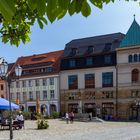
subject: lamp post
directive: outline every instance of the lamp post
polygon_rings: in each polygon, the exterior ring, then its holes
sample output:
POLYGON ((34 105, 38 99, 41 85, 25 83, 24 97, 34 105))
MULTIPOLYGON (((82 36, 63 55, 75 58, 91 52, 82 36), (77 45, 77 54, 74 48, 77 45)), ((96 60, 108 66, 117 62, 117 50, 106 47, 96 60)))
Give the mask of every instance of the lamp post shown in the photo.
MULTIPOLYGON (((10 131, 10 140, 14 139, 13 138, 12 122, 12 115, 11 100, 10 88, 11 82, 14 80, 11 76, 9 71, 8 73, 8 63, 2 58, 1 57, 0 64, 0 77, 1 79, 6 81, 8 86, 9 100, 9 106, 10 118, 9 122, 10 120, 10 127, 9 125, 10 131)), ((22 70, 22 69, 18 64, 15 68, 15 73, 17 77, 21 76, 22 70)), ((16 81, 16 78, 15 79, 16 81)))
POLYGON ((137 113, 138 121, 140 121, 140 111, 139 113, 140 105, 140 101, 139 100, 135 100, 135 101, 137 108, 137 113))

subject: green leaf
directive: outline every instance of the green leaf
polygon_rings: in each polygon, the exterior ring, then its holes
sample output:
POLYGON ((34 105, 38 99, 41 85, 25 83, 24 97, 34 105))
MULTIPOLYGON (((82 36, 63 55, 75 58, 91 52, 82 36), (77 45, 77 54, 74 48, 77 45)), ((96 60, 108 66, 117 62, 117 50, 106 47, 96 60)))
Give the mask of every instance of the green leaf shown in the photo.
POLYGON ((103 8, 103 0, 97 0, 99 1, 94 0, 90 0, 91 3, 97 7, 101 9, 103 8))
POLYGON ((81 1, 76 1, 76 4, 75 9, 76 13, 79 13, 81 11, 82 5, 84 1, 85 0, 79 0, 81 1))
POLYGON ((84 1, 82 7, 81 11, 83 16, 87 17, 88 16, 91 14, 91 9, 88 3, 86 2, 88 1, 84 1))
POLYGON ((0 12, 3 16, 5 19, 5 20, 10 21, 12 20, 12 18, 14 15, 16 11, 15 4, 14 6, 14 1, 12 0, 0 0, 0 12))
POLYGON ((69 7, 68 11, 70 15, 73 15, 75 13, 76 7, 76 0, 73 0, 69 7))
POLYGON ((57 15, 58 20, 62 18, 66 15, 67 11, 66 9, 65 9, 60 12, 62 13, 59 13, 58 17, 57 15))
POLYGON ((43 24, 40 19, 37 19, 37 21, 41 29, 43 29, 43 24))
POLYGON ((47 18, 41 17, 40 20, 42 20, 47 26, 48 24, 48 23, 46 19, 47 18))
POLYGON ((57 15, 57 0, 48 0, 48 2, 46 10, 47 16, 51 23, 56 19, 57 15))
POLYGON ((59 7, 61 7, 63 9, 67 9, 69 5, 70 1, 71 0, 58 0, 59 7))
POLYGON ((8 39, 7 35, 3 35, 2 38, 2 42, 7 43, 8 41, 8 39))
POLYGON ((39 16, 43 16, 45 14, 46 10, 46 0, 38 0, 37 3, 37 8, 39 16))
POLYGON ((36 9, 37 7, 37 0, 29 0, 27 1, 28 3, 29 8, 30 7, 32 11, 36 9))

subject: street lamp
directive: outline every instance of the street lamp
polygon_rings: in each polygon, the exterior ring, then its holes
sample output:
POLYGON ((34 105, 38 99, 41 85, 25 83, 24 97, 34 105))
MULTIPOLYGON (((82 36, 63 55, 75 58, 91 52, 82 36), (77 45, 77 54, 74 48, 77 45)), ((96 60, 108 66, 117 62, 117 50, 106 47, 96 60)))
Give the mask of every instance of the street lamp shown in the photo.
POLYGON ((140 115, 139 111, 140 105, 140 101, 139 100, 135 100, 135 101, 137 108, 137 115, 139 122, 140 120, 140 115))
MULTIPOLYGON (((0 77, 1 79, 6 81, 8 85, 9 100, 9 105, 10 119, 10 128, 9 126, 10 130, 10 140, 14 139, 13 138, 12 123, 12 116, 11 101, 11 97, 10 88, 11 82, 14 80, 11 76, 9 71, 8 73, 8 63, 2 58, 1 57, 0 64, 0 77)), ((18 64, 15 68, 15 73, 17 77, 21 76, 22 70, 22 69, 18 64)), ((15 79, 16 81, 16 78, 15 79)))

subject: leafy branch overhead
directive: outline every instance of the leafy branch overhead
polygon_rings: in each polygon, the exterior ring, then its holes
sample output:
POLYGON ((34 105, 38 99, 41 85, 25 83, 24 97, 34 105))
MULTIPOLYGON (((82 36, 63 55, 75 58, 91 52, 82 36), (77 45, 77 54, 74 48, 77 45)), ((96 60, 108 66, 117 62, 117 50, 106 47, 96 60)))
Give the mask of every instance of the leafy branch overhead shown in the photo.
MULTIPOLYGON (((29 27, 33 26, 36 21, 39 25, 42 30, 44 25, 44 24, 48 25, 48 21, 52 23, 56 20, 58 20, 64 17, 67 13, 71 16, 76 13, 76 14, 81 13, 84 17, 88 17, 91 13, 91 5, 93 5, 101 9, 102 9, 104 4, 107 4, 111 2, 114 2, 114 0, 0 0, 0 24, 1 24, 0 28, 1 38, 2 38, 2 42, 6 43, 10 42, 11 45, 14 45, 19 46, 19 45, 21 41, 25 44, 25 43, 30 41, 30 37, 29 36, 31 32, 29 27)), ((125 0, 128 1, 130 0, 125 0)))

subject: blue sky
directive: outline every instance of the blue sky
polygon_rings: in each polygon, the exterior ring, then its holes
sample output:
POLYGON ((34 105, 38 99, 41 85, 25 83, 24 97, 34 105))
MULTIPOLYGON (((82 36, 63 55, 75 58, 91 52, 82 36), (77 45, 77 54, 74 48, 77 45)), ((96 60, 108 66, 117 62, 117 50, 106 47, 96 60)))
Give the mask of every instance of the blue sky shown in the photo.
POLYGON ((47 25, 42 31, 37 24, 33 27, 32 26, 31 42, 24 45, 22 43, 17 49, 17 47, 6 44, 0 43, 0 57, 5 57, 6 61, 10 63, 15 62, 18 57, 22 56, 26 56, 35 54, 39 54, 64 49, 66 43, 70 42, 71 40, 81 38, 112 33, 119 32, 126 33, 132 22, 134 18, 133 16, 135 13, 137 22, 140 24, 140 7, 138 3, 139 2, 132 2, 118 1, 113 4, 104 5, 103 11, 93 6, 92 7, 92 14, 87 18, 86 18, 80 15, 82 14, 75 15, 71 17, 67 15, 61 20, 60 21, 56 21, 52 24, 49 23, 48 27, 47 25))

